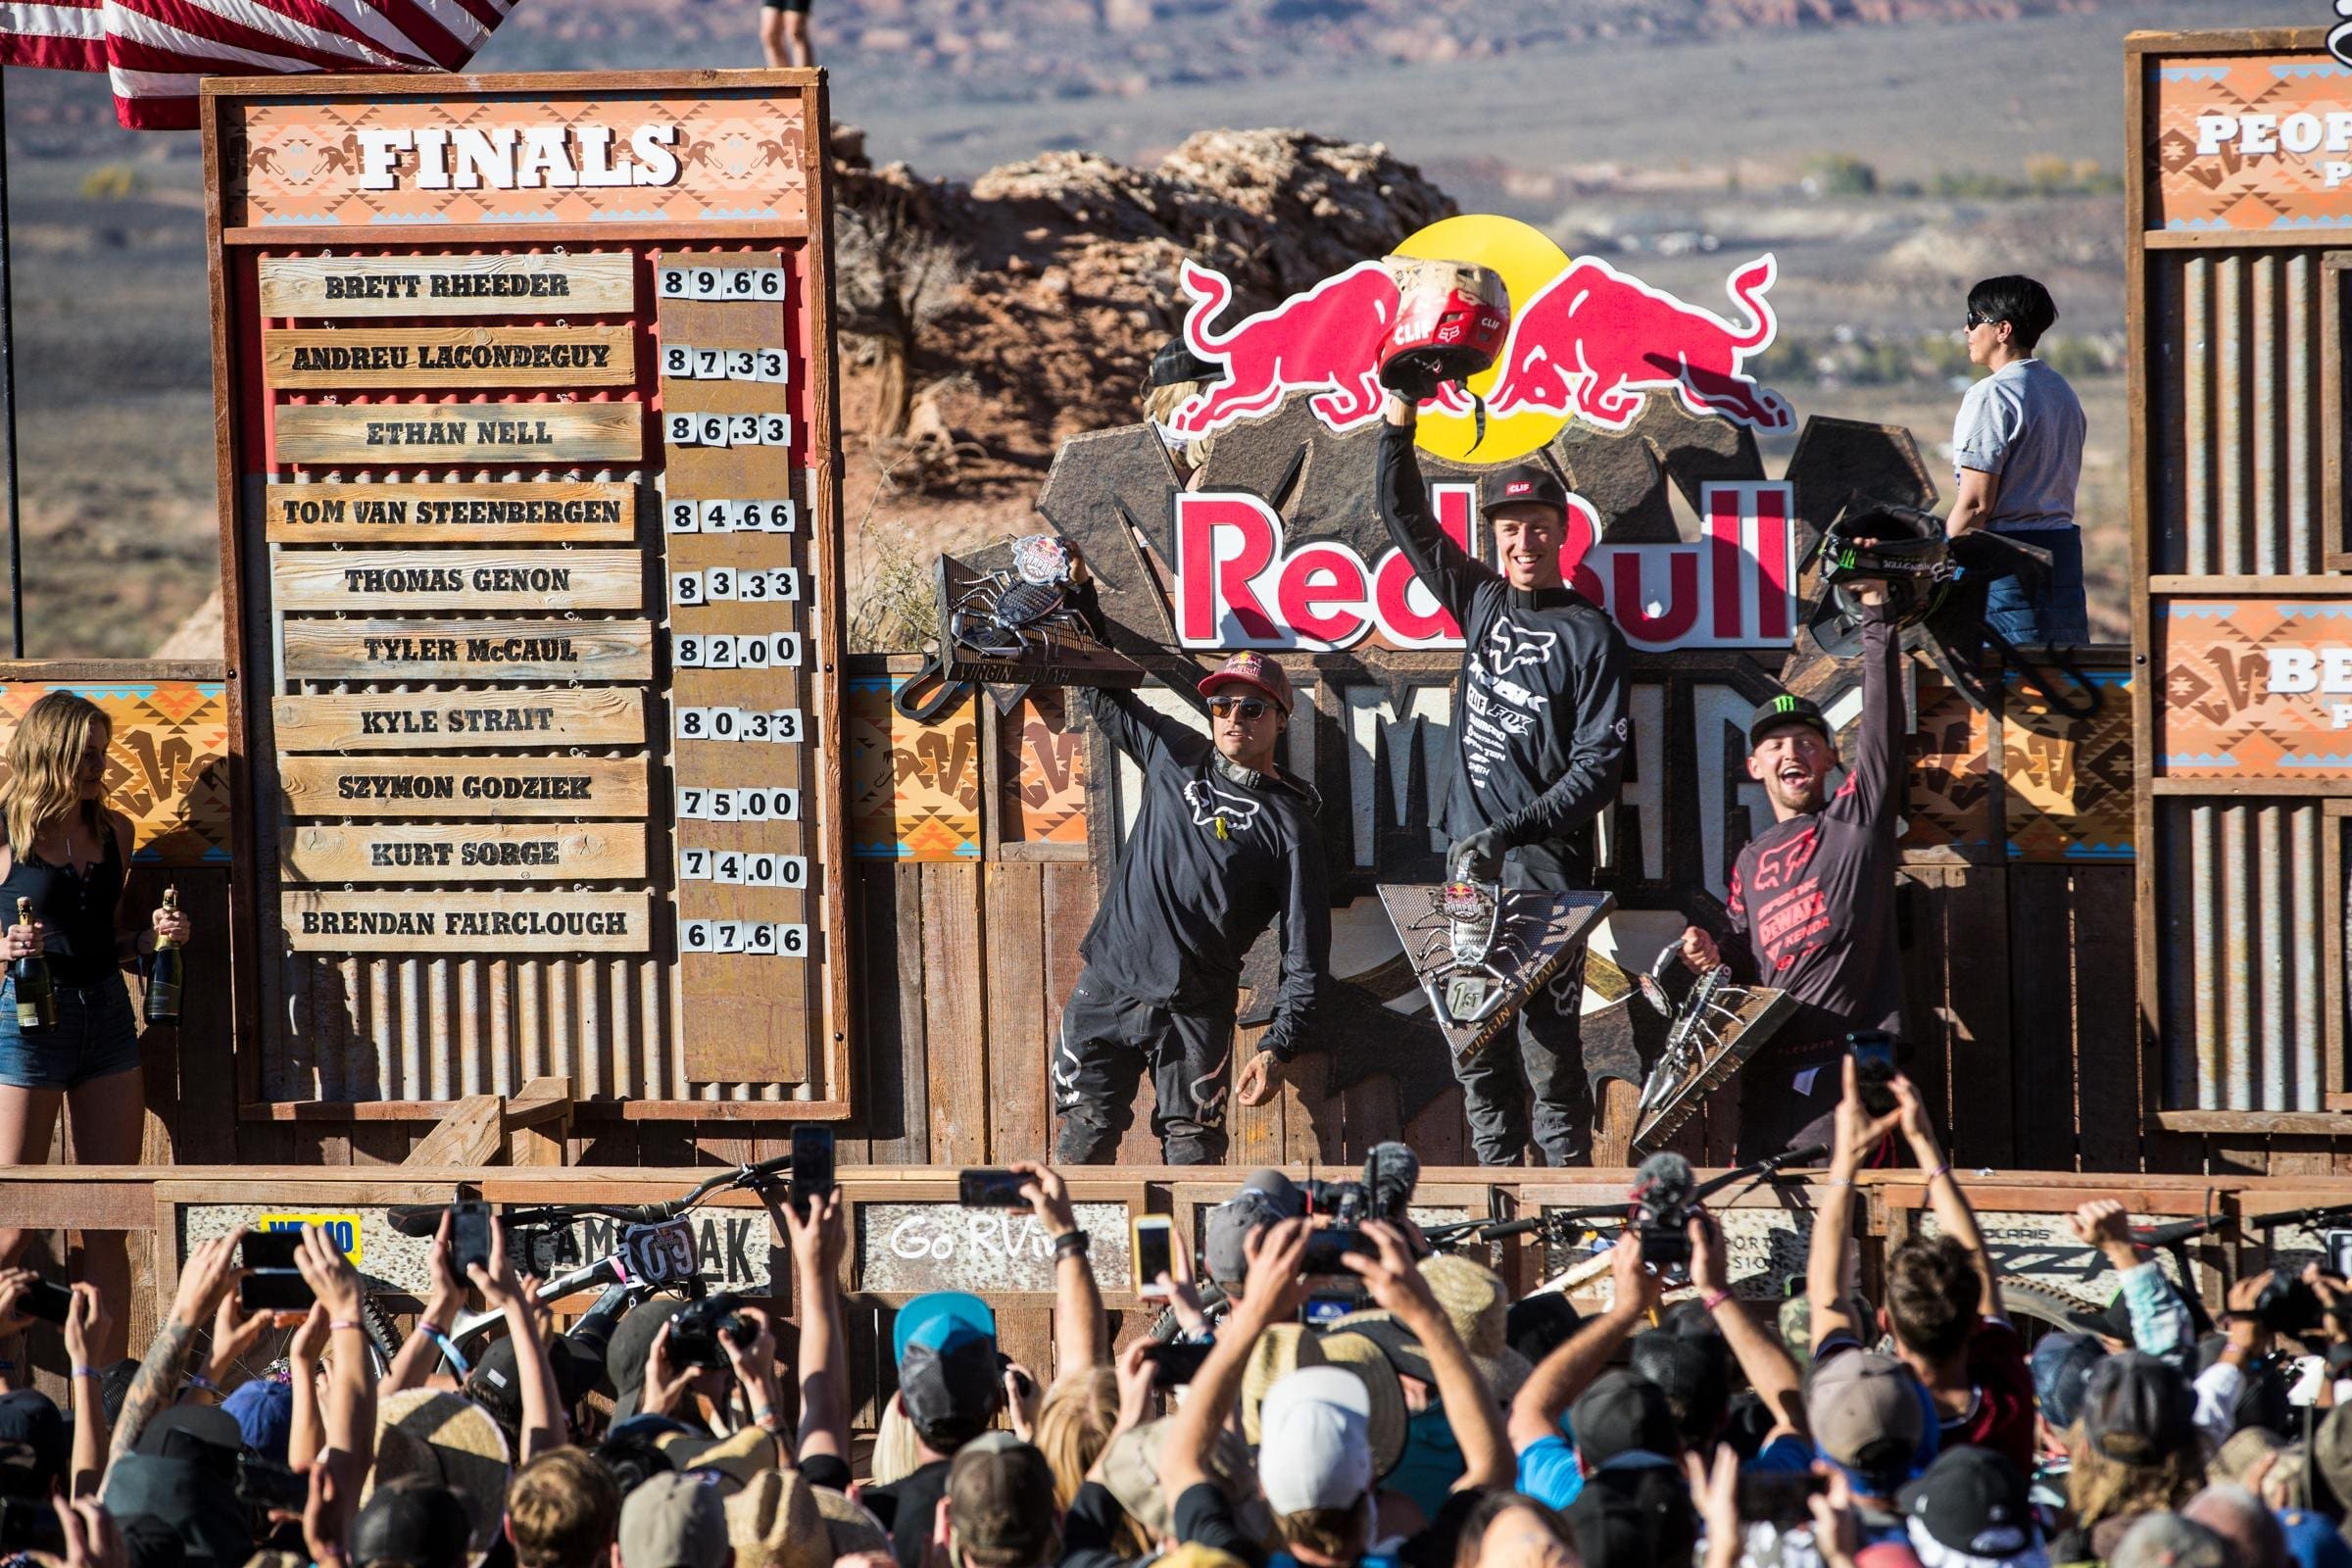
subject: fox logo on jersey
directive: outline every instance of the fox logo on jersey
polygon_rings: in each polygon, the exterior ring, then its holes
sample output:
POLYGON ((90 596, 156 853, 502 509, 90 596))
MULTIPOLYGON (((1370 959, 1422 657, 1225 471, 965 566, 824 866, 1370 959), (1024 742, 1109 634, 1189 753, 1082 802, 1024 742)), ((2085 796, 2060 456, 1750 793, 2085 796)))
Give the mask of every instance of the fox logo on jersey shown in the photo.
POLYGON ((1213 829, 1220 839, 1248 828, 1260 808, 1259 803, 1246 797, 1225 792, 1206 779, 1196 779, 1184 786, 1183 797, 1192 808, 1194 825, 1213 829))
POLYGON ((1556 634, 1545 631, 1531 631, 1505 617, 1495 621, 1488 637, 1487 662, 1490 672, 1498 677, 1525 664, 1540 664, 1547 661, 1557 641, 1556 634))

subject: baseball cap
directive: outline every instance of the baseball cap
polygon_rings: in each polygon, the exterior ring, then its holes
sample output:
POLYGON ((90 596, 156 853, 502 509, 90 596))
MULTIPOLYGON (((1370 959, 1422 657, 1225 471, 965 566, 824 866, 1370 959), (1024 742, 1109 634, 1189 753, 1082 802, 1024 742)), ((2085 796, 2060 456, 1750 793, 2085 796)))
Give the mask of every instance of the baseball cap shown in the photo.
POLYGON ((270 1379, 259 1379, 239 1386, 220 1405, 237 1423, 245 1448, 280 1464, 286 1463, 290 1433, 292 1405, 292 1385, 270 1379))
POLYGON ((134 1451, 159 1457, 183 1458, 221 1464, 231 1463, 244 1446, 243 1435, 236 1418, 222 1407, 182 1404, 160 1412, 141 1429, 134 1451))
POLYGON ((1303 1195, 1293 1180, 1279 1170, 1267 1168, 1251 1172, 1234 1198, 1207 1210, 1203 1230, 1203 1261, 1210 1278, 1231 1294, 1247 1276, 1247 1238, 1257 1228, 1280 1219, 1298 1217, 1306 1211, 1303 1195))
POLYGON ((623 1568, 717 1568, 732 1561, 732 1548, 720 1492, 701 1476, 670 1475, 653 1476, 630 1493, 622 1504, 617 1537, 623 1568))
POLYGON ((902 1308, 894 1327, 901 1399, 916 1431, 935 1448, 949 1448, 972 1438, 995 1413, 1003 1397, 995 1319, 986 1302, 966 1292, 935 1292, 914 1298, 902 1308))
POLYGON ((1052 1548, 1057 1516, 1053 1471, 1039 1449, 1007 1433, 991 1431, 964 1446, 955 1456, 947 1481, 951 1527, 963 1560, 987 1568, 1024 1568, 1044 1562, 1052 1548))
POLYGON ((1512 1300, 1505 1311, 1505 1335, 1508 1345, 1532 1363, 1538 1363, 1574 1336, 1583 1319, 1576 1306, 1560 1292, 1548 1291, 1512 1300))
POLYGON ((1588 1478, 1583 1489, 1563 1512, 1585 1568, 1658 1568, 1659 1564, 1690 1563, 1697 1530, 1683 1474, 1671 1465, 1657 1464, 1636 1468, 1602 1470, 1588 1478))
POLYGON ((2089 1442, 2105 1456, 2128 1464, 2150 1465, 2195 1443, 2193 1396, 2187 1381, 2159 1358, 2137 1351, 2124 1351, 2107 1356, 2092 1372, 2083 1396, 2080 1417, 2089 1442))
POLYGON ((1243 651, 1232 654, 1212 672, 1199 683, 1197 690, 1206 700, 1227 687, 1242 686, 1257 691, 1270 700, 1286 714, 1292 712, 1294 702, 1291 681, 1281 664, 1270 654, 1254 651, 1243 651))
POLYGON ((1217 381, 1227 378, 1224 367, 1196 354, 1180 335, 1166 340, 1155 353, 1148 370, 1147 384, 1152 387, 1168 386, 1190 381, 1217 381))
POLYGON ((985 1339, 993 1352, 998 1329, 993 1311, 981 1298, 966 1292, 940 1291, 916 1296, 900 1308, 893 1326, 893 1358, 903 1364, 910 1346, 921 1343, 935 1349, 945 1349, 971 1337, 985 1339))
POLYGON ((51 1482, 63 1479, 71 1458, 71 1432, 62 1411, 47 1396, 34 1390, 22 1390, 0 1396, 0 1443, 20 1443, 30 1456, 34 1484, 29 1494, 36 1497, 46 1495, 51 1482))
POLYGON ((376 1563, 399 1563, 411 1568, 464 1568, 469 1551, 470 1526, 465 1503, 448 1488, 412 1479, 378 1488, 359 1511, 353 1525, 351 1557, 358 1568, 376 1563))
POLYGON ((684 1300, 673 1298, 644 1300, 628 1310, 616 1325, 605 1350, 605 1366, 614 1394, 613 1419, 616 1423, 635 1415, 654 1342, 663 1327, 687 1305, 684 1300))
POLYGON ((1483 514, 1501 505, 1540 504, 1564 512, 1568 504, 1566 489, 1554 472, 1543 464, 1531 461, 1518 463, 1481 476, 1478 501, 1483 514))
MULTIPOLYGON (((466 1383, 466 1394, 508 1423, 518 1426, 521 1416, 519 1377, 514 1344, 511 1336, 495 1341, 482 1351, 466 1383)), ((567 1335, 558 1334, 547 1337, 544 1349, 554 1372, 562 1404, 569 1410, 596 1388, 605 1367, 594 1353, 574 1346, 567 1335)), ((650 1355, 651 1339, 645 1348, 650 1355)))
POLYGON ((1834 731, 1818 704, 1809 699, 1789 693, 1784 693, 1771 699, 1758 710, 1748 728, 1748 742, 1751 753, 1772 732, 1794 723, 1815 729, 1824 739, 1835 743, 1834 731))
POLYGON ((1731 1396, 1731 1383, 1724 1343, 1718 1338, 1701 1338, 1653 1329, 1636 1336, 1629 1348, 1629 1365, 1633 1371, 1657 1387, 1664 1395, 1685 1446, 1694 1447, 1712 1439, 1722 1423, 1731 1396))
POLYGON ((1889 1355, 1855 1349, 1840 1352, 1812 1366, 1803 1385, 1808 1423, 1822 1455, 1852 1474, 1867 1494, 1885 1495, 1919 1474, 1933 1457, 1938 1429, 1928 1418, 1927 1395, 1909 1370, 1889 1355))
POLYGON ((2210 1529, 2175 1513, 2153 1512, 2142 1515, 2125 1534, 2109 1556, 2109 1568, 2228 1568, 2231 1556, 2224 1540, 2210 1529))
POLYGON ((161 1457, 135 1450, 118 1457, 106 1473, 103 1501, 118 1520, 149 1514, 163 1521, 183 1543, 185 1562, 192 1568, 242 1568, 254 1547, 248 1512, 235 1496, 230 1467, 183 1457, 161 1457))
POLYGON ((2030 1362, 2038 1407, 2052 1429, 2063 1430, 2071 1426, 2079 1416, 2090 1376, 2108 1352, 2099 1338, 2090 1333, 2045 1335, 2034 1347, 2030 1362))
POLYGON ((1274 1385, 1261 1407, 1260 1482, 1268 1503, 1278 1514, 1351 1505, 1370 1491, 1374 1477, 1369 1433, 1371 1400, 1363 1380, 1342 1367, 1322 1366, 1298 1369, 1274 1385))
POLYGON ((1924 1568, 1972 1568, 2042 1557, 2041 1544, 2036 1538, 2027 1478, 2005 1456, 1983 1446, 1968 1446, 1944 1450, 1919 1478, 1900 1489, 1896 1497, 1924 1568))
POLYGON ((1671 1458, 1684 1447, 1665 1391, 1636 1372, 1619 1369, 1602 1374, 1574 1401, 1569 1415, 1580 1457, 1595 1468, 1637 1450, 1671 1458))

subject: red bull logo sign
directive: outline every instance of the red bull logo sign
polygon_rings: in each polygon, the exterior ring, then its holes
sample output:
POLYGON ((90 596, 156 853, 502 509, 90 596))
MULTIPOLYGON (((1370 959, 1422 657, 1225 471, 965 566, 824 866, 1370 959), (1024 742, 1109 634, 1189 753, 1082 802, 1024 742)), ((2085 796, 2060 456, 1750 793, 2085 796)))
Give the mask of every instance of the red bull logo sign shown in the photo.
MULTIPOLYGON (((1778 273, 1769 254, 1735 270, 1725 284, 1738 320, 1682 300, 1594 258, 1571 260, 1542 233, 1512 220, 1467 216, 1429 226, 1399 247, 1398 256, 1475 262, 1498 271, 1509 290, 1513 314, 1509 335, 1494 365, 1463 385, 1448 385, 1423 405, 1422 446, 1444 457, 1506 462, 1543 446, 1571 417, 1619 432, 1632 426, 1651 394, 1672 395, 1693 416, 1727 418, 1765 432, 1793 428, 1793 411, 1743 368, 1773 343, 1778 324, 1768 295, 1778 273), (1491 431, 1485 440, 1475 434, 1473 393, 1484 399, 1491 431)), ((1292 395, 1305 395, 1316 417, 1337 434, 1377 422, 1386 395, 1377 378, 1380 347, 1399 312, 1396 276, 1379 261, 1365 261, 1263 311, 1227 322, 1234 290, 1223 274, 1187 261, 1179 279, 1191 302, 1182 329, 1189 348, 1226 372, 1174 414, 1169 424, 1178 435, 1195 439, 1274 412, 1292 395)))
MULTIPOLYGON (((1461 632, 1424 588, 1401 552, 1391 549, 1369 564, 1348 544, 1324 538, 1290 545, 1280 516, 1262 498, 1243 492, 1186 492, 1175 497, 1175 622, 1182 646, 1202 649, 1257 648, 1325 651, 1351 647, 1377 632, 1394 646, 1412 649, 1459 648, 1461 632)), ((1692 544, 1600 545, 1598 514, 1583 498, 1571 495, 1560 564, 1570 585, 1608 611, 1637 650, 1787 646, 1796 627, 1794 526, 1789 486, 1777 481, 1709 484, 1701 490, 1704 535, 1692 544)), ((1432 513, 1455 541, 1476 553, 1476 492, 1471 484, 1432 484, 1432 513)))

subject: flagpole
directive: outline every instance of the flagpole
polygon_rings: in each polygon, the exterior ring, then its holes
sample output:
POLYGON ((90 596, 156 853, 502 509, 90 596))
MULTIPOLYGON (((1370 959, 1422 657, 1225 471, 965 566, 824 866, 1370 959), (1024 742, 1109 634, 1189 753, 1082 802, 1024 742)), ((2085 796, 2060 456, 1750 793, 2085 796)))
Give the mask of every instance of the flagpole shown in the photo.
POLYGON ((13 278, 8 224, 5 71, 0 69, 0 438, 4 438, 9 587, 13 657, 20 661, 25 658, 25 628, 24 603, 15 368, 13 346, 13 278))

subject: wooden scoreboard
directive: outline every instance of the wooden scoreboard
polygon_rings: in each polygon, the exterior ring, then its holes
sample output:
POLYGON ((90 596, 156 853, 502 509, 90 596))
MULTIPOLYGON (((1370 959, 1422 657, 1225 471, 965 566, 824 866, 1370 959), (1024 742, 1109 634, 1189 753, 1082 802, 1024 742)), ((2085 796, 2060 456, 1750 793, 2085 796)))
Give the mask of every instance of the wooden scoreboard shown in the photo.
POLYGON ((555 1074, 648 1117, 843 1117, 849 1109, 839 566, 824 84, 809 71, 206 82, 204 99, 231 731, 240 765, 235 850, 241 1095, 250 1115, 305 1102, 435 1104, 555 1074))

